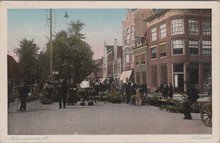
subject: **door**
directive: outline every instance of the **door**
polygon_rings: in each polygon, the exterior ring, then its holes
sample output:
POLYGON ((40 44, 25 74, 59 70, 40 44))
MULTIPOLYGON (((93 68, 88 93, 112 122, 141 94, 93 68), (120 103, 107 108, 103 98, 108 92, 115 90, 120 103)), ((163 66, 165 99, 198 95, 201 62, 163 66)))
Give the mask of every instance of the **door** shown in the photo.
POLYGON ((177 92, 183 92, 184 90, 184 74, 174 74, 174 91, 177 92))

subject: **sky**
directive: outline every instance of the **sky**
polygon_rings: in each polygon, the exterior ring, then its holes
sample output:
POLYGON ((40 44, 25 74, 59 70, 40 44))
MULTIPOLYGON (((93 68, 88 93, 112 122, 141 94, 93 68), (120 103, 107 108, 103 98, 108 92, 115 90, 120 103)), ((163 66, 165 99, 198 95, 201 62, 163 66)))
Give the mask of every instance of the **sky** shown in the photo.
MULTIPOLYGON (((119 44, 122 44, 122 34, 121 25, 122 21, 127 13, 127 9, 53 9, 53 34, 55 34, 62 30, 67 30, 68 24, 71 21, 78 20, 82 20, 80 21, 86 24, 82 32, 86 37, 85 41, 92 47, 92 51, 94 52, 93 59, 100 59, 103 55, 104 41, 109 45, 114 45, 114 39, 116 38, 119 44), (69 16, 68 18, 64 18, 66 11, 69 16)), ((39 46, 41 50, 45 50, 49 35, 49 20, 48 22, 49 14, 49 9, 8 9, 8 54, 13 56, 17 60, 16 54, 14 53, 14 49, 19 47, 19 41, 25 38, 29 40, 35 39, 33 40, 39 46)))

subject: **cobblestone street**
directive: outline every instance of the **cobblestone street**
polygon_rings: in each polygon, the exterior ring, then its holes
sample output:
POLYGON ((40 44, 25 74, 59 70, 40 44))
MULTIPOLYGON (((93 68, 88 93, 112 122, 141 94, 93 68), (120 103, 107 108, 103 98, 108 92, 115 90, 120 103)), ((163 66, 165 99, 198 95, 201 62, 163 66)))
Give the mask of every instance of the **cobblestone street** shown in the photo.
POLYGON ((17 106, 16 102, 10 103, 9 107, 8 122, 8 135, 55 135, 59 134, 63 135, 68 134, 68 135, 75 134, 97 135, 120 134, 211 134, 211 128, 204 125, 201 121, 200 114, 192 114, 193 120, 183 120, 183 115, 178 113, 170 113, 165 111, 161 111, 158 107, 148 106, 133 106, 122 103, 123 104, 116 104, 100 102, 97 103, 93 106, 81 106, 78 104, 73 106, 69 106, 65 109, 58 109, 58 103, 54 103, 49 105, 42 105, 39 101, 35 101, 27 104, 27 112, 20 112, 16 111, 17 106))

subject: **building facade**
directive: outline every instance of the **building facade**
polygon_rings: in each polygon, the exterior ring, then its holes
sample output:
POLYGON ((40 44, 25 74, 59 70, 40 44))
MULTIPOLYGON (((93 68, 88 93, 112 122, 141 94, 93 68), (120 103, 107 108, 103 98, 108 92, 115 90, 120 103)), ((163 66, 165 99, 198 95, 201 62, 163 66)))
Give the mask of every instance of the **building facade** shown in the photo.
POLYGON ((122 56, 122 46, 119 46, 117 42, 117 39, 115 39, 114 49, 114 53, 113 66, 113 78, 115 79, 119 79, 121 75, 122 69, 122 60, 121 62, 122 56))
POLYGON ((136 38, 139 37, 143 36, 145 32, 145 26, 144 19, 145 19, 151 15, 152 15, 153 11, 149 9, 136 9, 134 10, 129 10, 125 18, 122 22, 122 41, 123 45, 122 46, 122 55, 123 71, 132 70, 134 69, 134 52, 133 50, 136 46, 136 38))
POLYGON ((173 84, 175 92, 181 92, 186 91, 186 87, 185 82, 190 82, 194 84, 201 92, 206 91, 206 87, 207 83, 211 77, 211 51, 212 47, 211 43, 211 10, 207 9, 179 9, 173 10, 166 9, 168 10, 162 10, 145 19, 148 36, 148 69, 149 69, 147 78, 148 86, 151 90, 153 90, 159 87, 161 83, 167 82, 171 82, 173 84))

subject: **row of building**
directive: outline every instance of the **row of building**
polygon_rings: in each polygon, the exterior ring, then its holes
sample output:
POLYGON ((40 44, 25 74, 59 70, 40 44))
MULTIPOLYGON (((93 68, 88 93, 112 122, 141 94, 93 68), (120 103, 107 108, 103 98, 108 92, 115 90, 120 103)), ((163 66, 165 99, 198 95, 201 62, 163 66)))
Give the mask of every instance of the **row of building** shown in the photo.
POLYGON ((186 91, 186 87, 185 82, 188 81, 195 84, 198 89, 202 92, 207 92, 207 84, 211 79, 211 51, 212 47, 211 32, 211 9, 133 9, 128 11, 127 15, 122 22, 122 45, 119 45, 116 39, 114 44, 110 45, 104 44, 104 55, 102 59, 97 60, 98 67, 96 72, 96 77, 106 79, 119 79, 125 81, 126 76, 138 84, 142 82, 146 84, 150 90, 156 90, 163 82, 172 83, 176 92, 181 92, 186 91))

